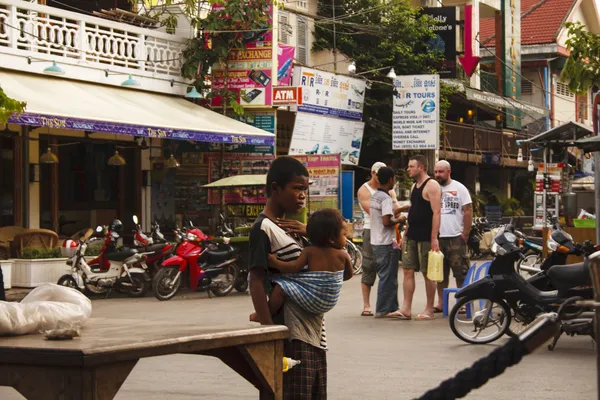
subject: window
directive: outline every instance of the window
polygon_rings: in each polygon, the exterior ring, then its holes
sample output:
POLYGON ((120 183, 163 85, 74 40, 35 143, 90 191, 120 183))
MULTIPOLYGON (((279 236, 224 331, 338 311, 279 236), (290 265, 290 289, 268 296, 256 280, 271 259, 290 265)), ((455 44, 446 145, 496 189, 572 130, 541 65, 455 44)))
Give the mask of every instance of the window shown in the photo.
POLYGON ((588 106, 587 95, 578 95, 577 98, 577 121, 581 123, 584 123, 588 118, 588 106))
POLYGON ((561 82, 558 82, 556 86, 556 91, 557 95, 565 97, 574 97, 574 94, 569 90, 568 85, 561 82))
POLYGON ((289 23, 289 13, 279 12, 278 15, 278 39, 279 43, 285 44, 289 44, 289 36, 291 33, 291 26, 289 23))
POLYGON ((524 79, 521 82, 521 94, 529 95, 533 93, 533 87, 532 82, 524 79))
POLYGON ((297 30, 296 53, 296 58, 299 62, 304 64, 308 64, 308 56, 307 51, 308 45, 307 41, 308 37, 307 33, 308 27, 306 20, 302 17, 298 16, 297 19, 297 30))

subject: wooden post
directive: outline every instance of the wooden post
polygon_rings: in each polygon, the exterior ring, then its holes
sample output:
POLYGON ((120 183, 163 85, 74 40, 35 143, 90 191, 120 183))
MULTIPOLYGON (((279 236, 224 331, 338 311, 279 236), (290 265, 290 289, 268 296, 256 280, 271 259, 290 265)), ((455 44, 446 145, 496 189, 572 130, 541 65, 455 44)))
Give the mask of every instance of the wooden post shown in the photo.
POLYGON ((22 209, 23 195, 22 157, 23 139, 22 135, 13 139, 13 157, 14 181, 13 204, 13 220, 15 226, 23 226, 23 213, 22 209))
POLYGON ((144 214, 142 208, 142 163, 141 150, 138 146, 133 150, 134 162, 134 179, 135 207, 134 214, 138 215, 141 218, 144 214))
MULTIPOLYGON (((59 229, 59 163, 49 164, 50 172, 50 217, 52 230, 58 234, 60 234, 59 229)), ((48 142, 52 145, 56 145, 58 142, 56 138, 50 138, 48 142)), ((58 152, 58 147, 54 146, 50 146, 54 151, 58 152)))

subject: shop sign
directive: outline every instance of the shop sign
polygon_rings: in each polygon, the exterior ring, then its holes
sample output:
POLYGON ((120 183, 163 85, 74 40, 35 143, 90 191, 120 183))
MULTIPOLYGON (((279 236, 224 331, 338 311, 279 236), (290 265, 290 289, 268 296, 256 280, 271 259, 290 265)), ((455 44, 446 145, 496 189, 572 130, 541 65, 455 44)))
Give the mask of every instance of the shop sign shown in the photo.
POLYGON ((285 86, 281 87, 273 87, 273 105, 281 106, 302 105, 302 87, 292 86, 285 86))
POLYGON ((293 60, 295 53, 295 47, 293 46, 282 44, 278 44, 277 48, 278 54, 278 61, 277 84, 280 86, 290 86, 293 72, 293 60))
POLYGON ((226 209, 227 215, 231 217, 258 217, 264 208, 264 205, 240 204, 227 204, 226 209))
POLYGON ((298 111, 348 119, 361 120, 364 106, 365 94, 365 81, 342 75, 338 75, 304 67, 294 67, 294 85, 302 86, 302 104, 298 106, 298 111))
POLYGON ((394 79, 393 102, 393 118, 392 122, 393 132, 393 150, 437 150, 439 146, 439 119, 440 97, 440 83, 438 75, 411 75, 409 76, 400 76, 394 79))
POLYGON ((456 39, 457 35, 456 28, 457 17, 456 19, 457 7, 434 7, 432 8, 423 8, 423 14, 430 15, 437 23, 428 28, 436 35, 428 42, 428 48, 441 52, 444 56, 439 74, 442 79, 457 78, 456 57, 456 39))
MULTIPOLYGON (((502 63, 503 95, 514 100, 519 100, 521 97, 521 0, 502 0, 501 4, 502 16, 502 32, 503 36, 502 45, 502 63)), ((521 113, 513 108, 506 108, 506 127, 513 129, 521 129, 521 113)))
POLYGON ((364 130, 364 122, 327 117, 308 113, 298 112, 296 116, 289 152, 290 155, 299 154, 340 154, 342 164, 349 165, 358 165, 364 130))

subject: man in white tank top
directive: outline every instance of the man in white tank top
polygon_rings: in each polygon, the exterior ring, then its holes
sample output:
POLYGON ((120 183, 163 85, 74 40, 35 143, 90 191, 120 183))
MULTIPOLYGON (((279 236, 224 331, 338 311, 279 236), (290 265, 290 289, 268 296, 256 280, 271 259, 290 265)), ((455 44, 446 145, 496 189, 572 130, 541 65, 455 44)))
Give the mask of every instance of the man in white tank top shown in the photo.
POLYGON ((386 164, 379 162, 375 162, 371 169, 371 179, 360 187, 357 194, 359 205, 362 211, 364 224, 362 249, 363 257, 362 265, 363 269, 361 280, 361 284, 363 299, 363 307, 362 316, 373 316, 370 303, 370 295, 371 289, 374 284, 377 275, 373 261, 373 253, 371 245, 370 218, 370 203, 372 194, 380 187, 377 177, 377 173, 381 167, 386 167, 386 164))

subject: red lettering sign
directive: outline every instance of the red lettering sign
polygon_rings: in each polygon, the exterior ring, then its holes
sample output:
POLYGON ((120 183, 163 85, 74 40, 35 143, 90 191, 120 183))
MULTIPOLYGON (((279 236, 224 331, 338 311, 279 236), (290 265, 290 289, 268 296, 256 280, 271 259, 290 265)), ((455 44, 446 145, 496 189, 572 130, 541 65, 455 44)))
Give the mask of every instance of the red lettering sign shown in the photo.
POLYGON ((273 102, 273 105, 302 105, 302 87, 283 86, 281 87, 273 87, 273 94, 272 98, 273 102))

